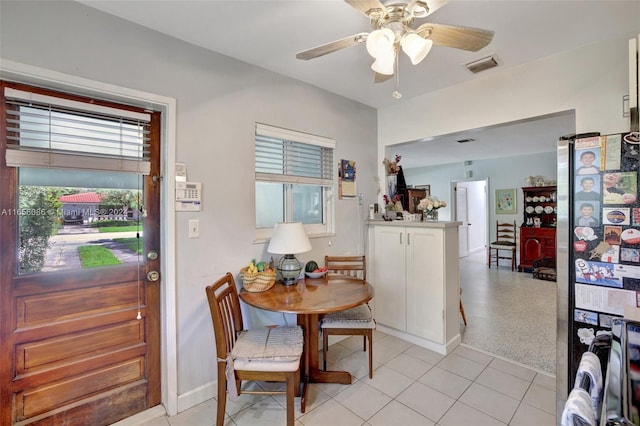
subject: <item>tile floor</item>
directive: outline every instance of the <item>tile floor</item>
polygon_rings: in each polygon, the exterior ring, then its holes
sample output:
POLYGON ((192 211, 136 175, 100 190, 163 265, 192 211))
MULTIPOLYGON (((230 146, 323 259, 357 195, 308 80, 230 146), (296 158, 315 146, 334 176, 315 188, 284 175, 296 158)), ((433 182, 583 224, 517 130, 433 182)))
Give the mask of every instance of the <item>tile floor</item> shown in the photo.
MULTIPOLYGON (((347 370, 355 377, 352 385, 314 384, 310 386, 306 413, 299 412, 299 399, 296 398, 296 426, 321 426, 361 425, 370 426, 405 426, 432 425, 447 426, 522 425, 555 426, 555 370, 550 364, 555 356, 555 284, 531 279, 529 274, 512 273, 508 268, 487 270, 483 254, 463 259, 461 263, 461 286, 464 290, 463 299, 469 325, 463 329, 463 344, 446 357, 378 331, 374 335, 374 379, 369 379, 367 373, 367 354, 361 350, 361 337, 352 337, 331 345, 329 353, 329 368, 347 370), (516 325, 519 338, 506 337, 500 333, 511 332, 495 322, 528 323, 528 327, 545 328, 551 323, 552 336, 541 333, 526 333, 527 324, 516 325), (509 309, 496 310, 491 300, 499 293, 509 293, 499 305, 509 302, 509 309), (522 307, 537 299, 535 311, 543 310, 541 314, 522 311, 522 307), (531 346, 527 351, 527 359, 517 359, 523 352, 518 348, 524 344, 531 346), (532 360, 544 358, 543 367, 532 365, 532 360)), ((285 422, 284 396, 242 395, 237 403, 227 402, 227 425, 279 425, 285 422)), ((209 426, 215 424, 216 402, 214 398, 172 417, 159 417, 141 424, 145 426, 209 426)))

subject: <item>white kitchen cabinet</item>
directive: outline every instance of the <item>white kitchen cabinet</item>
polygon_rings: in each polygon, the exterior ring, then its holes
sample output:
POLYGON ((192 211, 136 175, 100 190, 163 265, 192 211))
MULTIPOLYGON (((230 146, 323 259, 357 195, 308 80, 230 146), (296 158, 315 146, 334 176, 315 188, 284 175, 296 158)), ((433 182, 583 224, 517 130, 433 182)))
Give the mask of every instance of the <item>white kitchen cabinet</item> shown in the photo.
POLYGON ((368 279, 374 287, 374 314, 380 330, 444 354, 447 353, 460 343, 459 324, 459 274, 458 251, 458 227, 461 222, 438 222, 434 223, 412 222, 380 222, 370 221, 369 225, 371 242, 368 263, 370 267, 368 279))

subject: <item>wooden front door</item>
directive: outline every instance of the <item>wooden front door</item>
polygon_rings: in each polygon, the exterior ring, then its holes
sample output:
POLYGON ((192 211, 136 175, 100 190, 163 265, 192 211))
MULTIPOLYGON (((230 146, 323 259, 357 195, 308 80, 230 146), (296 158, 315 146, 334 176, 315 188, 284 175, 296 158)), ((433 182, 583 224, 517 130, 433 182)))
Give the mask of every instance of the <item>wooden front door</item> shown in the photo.
POLYGON ((8 167, 5 163, 7 110, 3 100, 0 115, 3 123, 0 150, 0 425, 18 424, 69 425, 107 425, 160 403, 160 280, 147 280, 147 272, 160 270, 160 166, 160 113, 152 113, 149 127, 151 171, 149 175, 133 175, 137 184, 114 189, 122 182, 131 181, 131 175, 108 175, 102 172, 86 171, 73 175, 74 171, 30 170, 20 167, 8 167), (104 203, 106 195, 139 194, 138 209, 134 212, 119 205, 100 204, 79 208, 83 217, 69 217, 66 211, 24 204, 25 198, 45 187, 44 196, 60 195, 60 191, 85 194, 94 190, 104 203), (37 270, 25 270, 23 263, 38 247, 28 245, 26 217, 34 218, 49 214, 60 218, 57 234, 50 237, 44 265, 37 270), (113 265, 90 267, 79 261, 84 247, 95 248, 118 259, 113 265), (122 239, 93 225, 102 220, 106 223, 133 222, 135 230, 122 233, 122 239), (93 182, 112 182, 102 187, 93 182))

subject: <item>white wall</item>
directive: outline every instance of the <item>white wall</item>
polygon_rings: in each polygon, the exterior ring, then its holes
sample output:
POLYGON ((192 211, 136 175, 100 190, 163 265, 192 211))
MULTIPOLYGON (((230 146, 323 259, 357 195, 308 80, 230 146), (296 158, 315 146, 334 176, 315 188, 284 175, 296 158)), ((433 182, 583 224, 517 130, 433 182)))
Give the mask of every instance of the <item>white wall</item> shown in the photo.
POLYGON ((393 144, 500 124, 560 112, 575 110, 577 133, 600 131, 602 134, 629 131, 629 119, 622 116, 622 96, 628 93, 628 40, 638 34, 631 34, 627 36, 555 55, 499 72, 492 73, 469 82, 401 102, 378 111, 380 147, 393 144))
MULTIPOLYGON (((622 97, 628 93, 628 40, 637 34, 630 35, 548 57, 520 66, 489 74, 479 79, 401 102, 395 105, 378 111, 378 158, 380 163, 385 156, 385 148, 394 144, 406 142, 527 119, 553 113, 575 112, 577 133, 598 131, 603 134, 629 131, 629 118, 622 116, 622 97)), ((378 165, 379 176, 384 176, 383 167, 378 165)), ((520 181, 507 187, 521 186, 520 181)), ((436 194, 445 196, 445 191, 436 194)))
MULTIPOLYGON (((177 103, 176 161, 186 163, 189 180, 203 182, 203 208, 200 213, 180 212, 174 224, 176 231, 175 261, 176 277, 164 277, 163 285, 175 286, 175 309, 177 313, 177 393, 186 402, 178 404, 182 409, 212 396, 216 377, 214 343, 204 287, 228 271, 236 274, 252 258, 266 258, 265 244, 254 244, 254 122, 260 122, 334 138, 337 142, 336 159, 356 160, 358 192, 364 193, 364 205, 375 202, 377 188, 374 177, 377 172, 376 142, 377 134, 376 110, 302 83, 188 44, 73 2, 42 1, 12 2, 2 1, 0 19, 0 53, 3 59, 176 99, 177 103), (200 239, 188 239, 188 219, 200 219, 200 239)), ((336 201, 336 233, 333 238, 312 239, 313 251, 300 256, 301 260, 320 259, 326 254, 364 253, 363 220, 366 214, 355 199, 336 201)), ((255 321, 282 322, 281 315, 253 316, 255 321)))
MULTIPOLYGON (((470 170, 474 173, 472 180, 488 179, 488 205, 489 209, 488 224, 493 224, 497 219, 509 221, 516 220, 519 227, 523 220, 523 204, 521 187, 525 186, 525 178, 529 176, 543 176, 549 180, 556 180, 557 173, 556 152, 547 152, 543 153, 486 160, 475 160, 471 166, 466 166, 461 162, 451 164, 418 168, 403 169, 407 185, 420 185, 427 184, 431 185, 431 194, 445 200, 451 200, 453 196, 451 192, 451 182, 469 180, 465 178, 465 171, 470 170), (516 196, 517 211, 515 215, 495 215, 495 190, 513 188, 517 189, 516 196)), ((450 220, 455 213, 450 206, 439 211, 440 220, 450 220)), ((495 229, 489 227, 488 239, 495 237, 495 229)), ((468 221, 473 222, 472 217, 468 221)))

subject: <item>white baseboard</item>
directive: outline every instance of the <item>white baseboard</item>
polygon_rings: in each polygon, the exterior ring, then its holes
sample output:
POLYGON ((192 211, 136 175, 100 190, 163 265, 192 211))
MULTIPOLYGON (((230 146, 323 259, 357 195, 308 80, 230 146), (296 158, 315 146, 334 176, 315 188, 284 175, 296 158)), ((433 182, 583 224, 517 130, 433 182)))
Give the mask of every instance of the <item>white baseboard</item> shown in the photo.
POLYGON ((178 396, 178 413, 182 412, 199 404, 213 398, 216 394, 217 390, 217 381, 213 381, 178 396))

